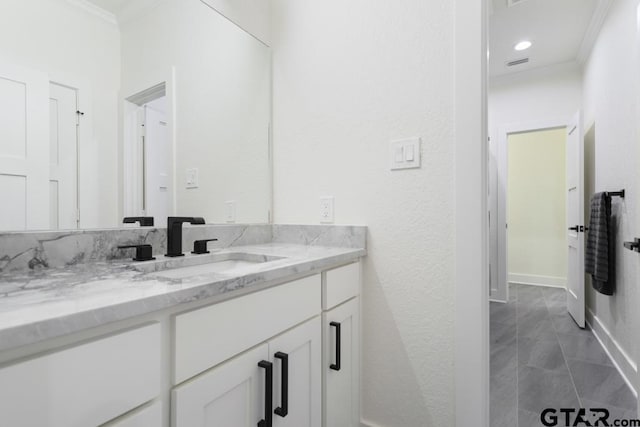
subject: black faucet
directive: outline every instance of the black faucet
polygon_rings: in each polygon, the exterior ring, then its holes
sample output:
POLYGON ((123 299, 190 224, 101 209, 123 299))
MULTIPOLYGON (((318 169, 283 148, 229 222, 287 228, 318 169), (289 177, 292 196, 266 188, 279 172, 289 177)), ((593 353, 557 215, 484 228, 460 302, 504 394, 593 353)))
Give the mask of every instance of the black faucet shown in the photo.
POLYGON ((179 257, 184 255, 182 252, 182 223, 198 224, 202 225, 205 224, 205 220, 200 217, 168 217, 167 228, 167 254, 164 256, 171 257, 179 257))

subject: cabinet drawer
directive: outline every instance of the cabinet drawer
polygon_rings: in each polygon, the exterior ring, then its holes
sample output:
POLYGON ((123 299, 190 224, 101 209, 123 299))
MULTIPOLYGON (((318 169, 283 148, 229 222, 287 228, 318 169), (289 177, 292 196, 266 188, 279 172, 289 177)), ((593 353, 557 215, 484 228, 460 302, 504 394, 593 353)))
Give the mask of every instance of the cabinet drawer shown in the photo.
POLYGON ((345 266, 330 270, 325 273, 325 281, 323 291, 323 310, 328 310, 360 294, 360 263, 356 262, 345 266))
POLYGON ((147 326, 36 358, 0 369, 0 410, 3 425, 15 427, 83 427, 100 425, 152 399, 160 393, 160 328, 157 323, 147 326))
POLYGON ((175 321, 175 351, 174 384, 180 383, 278 334, 283 331, 321 313, 321 275, 315 275, 302 279, 176 316, 175 321))

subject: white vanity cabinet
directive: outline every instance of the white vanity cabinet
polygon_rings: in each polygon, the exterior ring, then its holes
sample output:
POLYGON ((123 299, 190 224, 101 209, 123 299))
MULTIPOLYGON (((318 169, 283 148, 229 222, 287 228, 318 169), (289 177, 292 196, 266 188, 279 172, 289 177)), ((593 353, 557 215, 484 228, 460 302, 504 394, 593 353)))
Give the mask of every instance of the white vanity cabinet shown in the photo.
POLYGON ((359 316, 360 264, 354 263, 252 294, 176 316, 175 325, 176 336, 174 383, 179 384, 172 391, 172 427, 213 426, 236 427, 359 427, 359 316))
POLYGON ((209 427, 220 426, 255 427, 264 412, 264 406, 265 376, 258 364, 269 359, 269 344, 263 344, 254 349, 242 354, 219 366, 174 389, 172 393, 172 426, 180 427, 205 426, 209 427))
POLYGON ((360 381, 359 377, 360 365, 360 263, 354 263, 325 272, 323 291, 323 313, 322 317, 323 329, 323 427, 354 427, 360 425, 360 381))
POLYGON ((99 339, 6 366, 0 370, 0 425, 15 427, 78 427, 97 426, 122 415, 158 396, 160 392, 161 364, 160 360, 161 344, 161 332, 158 323, 150 325, 99 339))
POLYGON ((323 314, 324 358, 325 362, 323 367, 324 383, 323 397, 325 417, 323 426, 330 427, 353 427, 359 425, 359 309, 359 299, 355 298, 323 314))
POLYGON ((15 427, 188 427, 359 427, 359 318, 360 262, 347 265, 280 284, 265 285, 263 289, 207 305, 197 301, 189 312, 178 306, 141 317, 136 317, 47 343, 43 348, 0 354, 0 425, 15 427))
POLYGON ((317 317, 198 376, 173 390, 172 399, 173 427, 207 426, 254 427, 261 421, 263 426, 320 427, 321 409, 321 375, 320 368, 321 318, 317 317))

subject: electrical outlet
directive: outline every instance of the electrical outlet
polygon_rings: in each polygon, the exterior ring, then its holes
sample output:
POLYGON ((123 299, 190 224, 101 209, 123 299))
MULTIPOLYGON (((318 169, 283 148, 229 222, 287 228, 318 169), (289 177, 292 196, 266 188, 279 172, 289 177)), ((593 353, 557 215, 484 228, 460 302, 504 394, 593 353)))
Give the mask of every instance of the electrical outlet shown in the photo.
POLYGON ((235 223, 236 219, 236 202, 234 201, 226 201, 225 204, 225 219, 227 223, 235 223))
POLYGON ((334 197, 320 197, 320 223, 334 223, 334 197))

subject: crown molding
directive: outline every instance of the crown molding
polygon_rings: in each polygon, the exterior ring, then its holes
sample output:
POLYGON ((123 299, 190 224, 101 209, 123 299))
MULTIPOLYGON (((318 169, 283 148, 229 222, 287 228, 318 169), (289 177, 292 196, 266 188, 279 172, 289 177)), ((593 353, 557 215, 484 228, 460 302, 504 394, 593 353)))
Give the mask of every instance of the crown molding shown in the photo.
POLYGON ((576 59, 583 66, 589 57, 595 43, 603 26, 609 11, 614 0, 599 0, 582 42, 577 54, 576 59))
POLYGON ((106 22, 115 26, 118 26, 118 21, 116 15, 112 13, 101 8, 87 0, 66 0, 69 4, 74 6, 88 13, 98 17, 102 19, 106 22))

